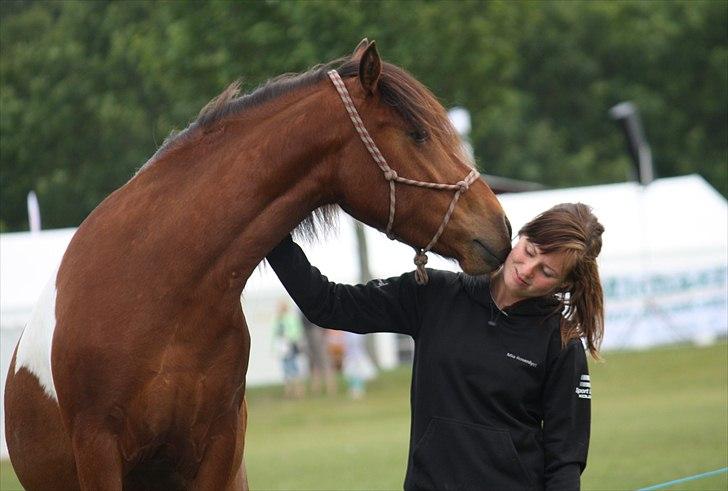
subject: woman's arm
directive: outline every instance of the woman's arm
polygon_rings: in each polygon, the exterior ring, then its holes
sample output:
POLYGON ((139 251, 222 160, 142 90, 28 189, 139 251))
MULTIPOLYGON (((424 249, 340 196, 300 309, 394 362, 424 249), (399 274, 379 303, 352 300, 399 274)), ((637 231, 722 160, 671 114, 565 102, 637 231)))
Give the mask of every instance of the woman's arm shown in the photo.
POLYGON ((557 328, 551 344, 551 351, 557 354, 550 364, 542 396, 544 409, 543 431, 545 452, 545 490, 580 490, 580 476, 586 465, 590 434, 591 406, 591 384, 585 351, 580 340, 572 340, 562 350, 559 330, 557 328))
POLYGON ((297 305, 308 319, 319 326, 359 333, 384 332, 396 332, 415 336, 419 325, 418 290, 412 273, 385 280, 374 280, 364 285, 344 285, 331 282, 316 268, 311 265, 300 247, 288 236, 268 254, 267 259, 280 280, 297 305))

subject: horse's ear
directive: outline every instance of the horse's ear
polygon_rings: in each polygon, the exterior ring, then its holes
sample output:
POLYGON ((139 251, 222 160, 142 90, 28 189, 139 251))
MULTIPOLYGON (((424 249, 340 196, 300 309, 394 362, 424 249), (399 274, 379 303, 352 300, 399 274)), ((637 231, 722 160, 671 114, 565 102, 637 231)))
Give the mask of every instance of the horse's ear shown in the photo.
POLYGON ((366 48, 361 57, 359 65, 359 79, 362 86, 366 93, 370 94, 375 91, 381 72, 381 61, 374 41, 372 41, 366 48))
POLYGON ((352 57, 354 59, 360 59, 364 51, 369 45, 370 44, 367 37, 366 39, 366 37, 362 39, 353 52, 352 57))

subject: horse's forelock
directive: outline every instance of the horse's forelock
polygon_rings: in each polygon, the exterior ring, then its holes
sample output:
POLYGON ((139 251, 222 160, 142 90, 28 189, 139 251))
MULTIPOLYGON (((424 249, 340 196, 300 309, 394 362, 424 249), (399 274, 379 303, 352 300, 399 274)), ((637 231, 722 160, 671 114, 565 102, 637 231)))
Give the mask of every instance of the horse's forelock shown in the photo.
POLYGON ((426 87, 404 70, 388 63, 384 63, 379 85, 383 100, 396 109, 405 120, 416 130, 426 132, 430 138, 436 139, 449 148, 456 154, 462 155, 462 145, 459 137, 448 117, 446 111, 437 99, 426 87))
MULTIPOLYGON (((432 92, 405 70, 395 65, 386 62, 382 64, 382 71, 378 84, 378 88, 383 102, 392 107, 415 131, 427 133, 428 137, 438 140, 455 154, 461 156, 464 162, 472 163, 463 150, 462 143, 445 110, 432 92)), ((337 69, 342 78, 357 76, 359 67, 358 60, 349 59, 337 69)))

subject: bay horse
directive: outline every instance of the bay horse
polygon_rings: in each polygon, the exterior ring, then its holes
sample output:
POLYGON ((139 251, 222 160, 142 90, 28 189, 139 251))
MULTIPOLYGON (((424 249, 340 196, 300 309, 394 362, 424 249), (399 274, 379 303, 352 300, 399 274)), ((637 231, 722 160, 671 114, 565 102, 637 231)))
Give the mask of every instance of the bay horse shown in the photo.
POLYGON ((381 230, 393 216, 395 175, 436 183, 459 183, 457 208, 451 192, 419 186, 398 186, 395 221, 386 228, 400 240, 421 249, 441 226, 432 251, 458 260, 464 272, 483 274, 500 265, 510 249, 510 229, 501 206, 485 182, 477 177, 442 107, 431 93, 403 69, 381 61, 374 43, 363 40, 352 55, 296 75, 284 75, 241 97, 235 83, 213 100, 183 132, 169 138, 135 176, 108 197, 80 225, 21 338, 13 356, 5 390, 7 440, 13 467, 27 490, 97 490, 152 489, 239 490, 248 488, 243 456, 247 412, 244 398, 250 339, 240 300, 247 279, 264 257, 287 233, 336 204, 358 219, 381 230), (331 82, 338 78, 373 142, 392 166, 385 179, 351 122, 349 113, 331 82))

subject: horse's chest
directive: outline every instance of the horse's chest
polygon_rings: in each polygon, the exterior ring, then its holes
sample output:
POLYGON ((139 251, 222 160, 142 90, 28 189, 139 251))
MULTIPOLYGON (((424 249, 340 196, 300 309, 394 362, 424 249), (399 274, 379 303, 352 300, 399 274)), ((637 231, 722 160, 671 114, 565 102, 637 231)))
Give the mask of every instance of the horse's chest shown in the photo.
POLYGON ((219 370, 215 370, 213 376, 208 372, 196 373, 192 371, 163 372, 151 379, 145 388, 127 409, 124 419, 124 446, 127 460, 143 458, 149 449, 164 446, 172 459, 184 462, 195 462, 200 459, 210 438, 210 431, 216 420, 232 412, 237 414, 243 395, 241 384, 236 387, 234 382, 240 378, 232 373, 228 373, 228 380, 221 380, 219 370))
POLYGON ((136 409, 144 414, 145 420, 157 424, 160 430, 169 425, 187 427, 216 417, 216 414, 237 405, 243 396, 245 372, 241 365, 242 361, 241 348, 230 342, 226 349, 220 349, 215 353, 207 351, 202 352, 197 348, 173 345, 160 354, 150 368, 155 371, 137 397, 136 409))

